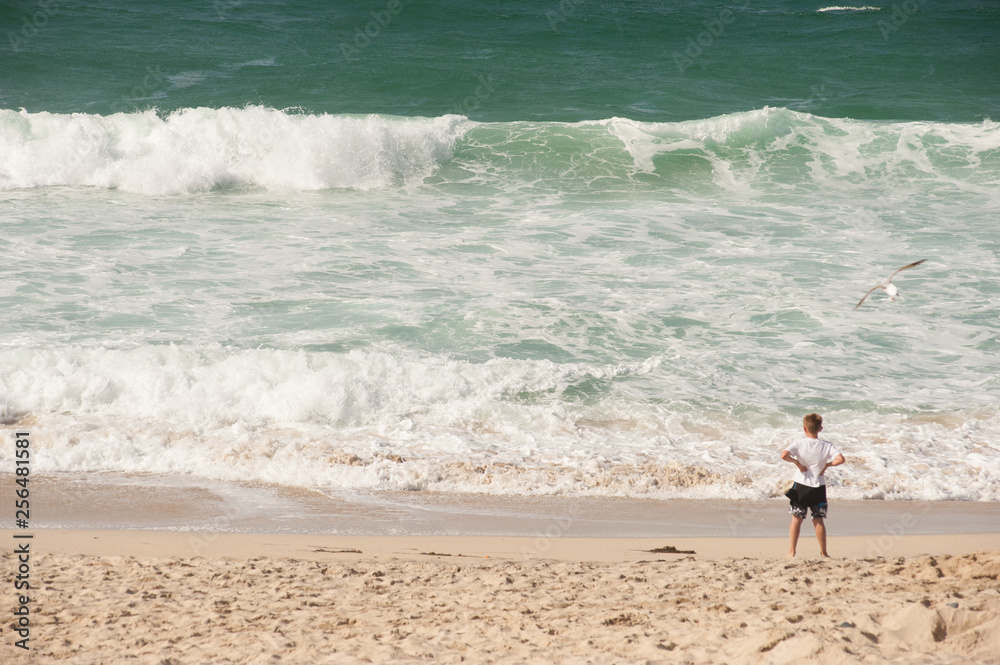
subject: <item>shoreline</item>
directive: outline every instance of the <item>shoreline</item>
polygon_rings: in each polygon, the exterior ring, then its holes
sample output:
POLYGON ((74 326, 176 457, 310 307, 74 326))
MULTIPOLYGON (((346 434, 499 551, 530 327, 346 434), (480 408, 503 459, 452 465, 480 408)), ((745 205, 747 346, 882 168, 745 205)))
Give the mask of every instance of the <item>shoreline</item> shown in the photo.
MULTIPOLYGON (((530 496, 343 491, 326 493, 285 486, 214 481, 183 476, 99 474, 86 478, 74 475, 32 476, 32 527, 47 529, 129 530, 347 536, 469 536, 615 538, 786 538, 789 524, 786 500, 661 499, 604 497, 530 496)), ((851 501, 832 498, 827 524, 831 539, 847 536, 905 536, 1000 533, 1000 502, 887 501, 883 500, 851 501)), ((0 504, 0 518, 13 525, 14 502, 0 504)), ((811 536, 811 529, 805 524, 802 537, 811 536)))
MULTIPOLYGON (((580 563, 617 563, 659 560, 696 559, 702 561, 782 559, 787 551, 788 536, 763 538, 683 537, 631 538, 611 537, 582 538, 543 534, 524 537, 498 536, 383 536, 227 533, 138 530, 39 529, 31 531, 33 552, 64 556, 153 558, 158 559, 249 559, 258 558, 305 561, 399 561, 510 562, 558 561, 580 563)), ((832 560, 867 560, 930 556, 960 556, 982 552, 1000 552, 1000 534, 981 534, 870 536, 832 536, 828 544, 832 560)), ((814 534, 803 529, 796 560, 820 560, 814 534)), ((16 531, 0 528, 0 539, 11 544, 16 531)))

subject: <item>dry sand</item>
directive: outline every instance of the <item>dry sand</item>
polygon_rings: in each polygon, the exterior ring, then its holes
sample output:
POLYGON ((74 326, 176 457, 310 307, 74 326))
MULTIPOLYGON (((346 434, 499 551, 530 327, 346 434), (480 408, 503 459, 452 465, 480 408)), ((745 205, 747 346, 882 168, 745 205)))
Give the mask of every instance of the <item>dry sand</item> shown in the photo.
MULTIPOLYGON (((816 559, 812 534, 803 534, 799 559, 782 560, 785 539, 685 539, 309 536, 40 530, 32 541, 31 651, 14 648, 13 545, 4 548, 0 662, 7 663, 393 663, 996 663, 1000 662, 1000 534, 894 537, 882 558, 866 557, 877 537, 831 537, 831 551, 845 558, 816 559), (694 554, 648 552, 665 544, 694 554)), ((12 531, 0 531, 0 541, 14 543, 12 531)))

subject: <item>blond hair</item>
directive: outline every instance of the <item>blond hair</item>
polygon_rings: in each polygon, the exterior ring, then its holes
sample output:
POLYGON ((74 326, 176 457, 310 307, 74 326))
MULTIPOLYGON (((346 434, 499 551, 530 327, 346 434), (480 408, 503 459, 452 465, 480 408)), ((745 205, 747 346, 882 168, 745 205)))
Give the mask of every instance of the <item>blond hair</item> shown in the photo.
POLYGON ((803 418, 803 425, 807 432, 815 436, 822 430, 822 426, 823 420, 822 416, 816 413, 810 413, 803 418))

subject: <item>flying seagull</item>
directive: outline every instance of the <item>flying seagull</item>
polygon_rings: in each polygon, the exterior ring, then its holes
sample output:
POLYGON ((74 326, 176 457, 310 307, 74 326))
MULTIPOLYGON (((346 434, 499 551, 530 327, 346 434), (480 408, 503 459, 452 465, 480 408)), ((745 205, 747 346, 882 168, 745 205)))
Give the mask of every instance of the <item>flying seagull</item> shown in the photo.
POLYGON ((892 282, 893 277, 900 272, 907 269, 913 268, 925 262, 925 259, 904 266, 898 269, 887 278, 877 285, 868 291, 855 307, 855 310, 858 309, 868 296, 874 291, 880 288, 884 290, 891 300, 894 300, 898 292, 897 288, 892 282))

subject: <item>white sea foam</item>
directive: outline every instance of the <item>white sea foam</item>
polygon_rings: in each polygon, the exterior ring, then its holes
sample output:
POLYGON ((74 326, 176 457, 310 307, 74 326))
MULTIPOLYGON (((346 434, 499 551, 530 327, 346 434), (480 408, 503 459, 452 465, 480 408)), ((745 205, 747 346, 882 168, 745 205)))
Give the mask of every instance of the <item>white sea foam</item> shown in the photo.
POLYGON ((819 410, 852 463, 837 472, 841 497, 997 500, 999 471, 996 211, 1000 206, 997 124, 879 123, 821 118, 782 109, 766 109, 691 122, 471 123, 456 117, 422 120, 313 116, 251 108, 98 116, 0 112, 5 262, 0 297, 7 308, 0 348, 0 409, 5 419, 37 432, 39 472, 145 471, 322 488, 353 487, 513 494, 602 494, 626 496, 765 497, 781 493, 789 473, 775 458, 807 410, 819 410), (893 268, 921 257, 929 261, 902 279, 897 302, 875 295, 860 312, 852 310, 863 292, 893 268), (66 146, 95 146, 86 164, 64 159, 66 146), (343 163, 323 155, 338 145, 349 155, 343 163), (198 191, 227 186, 237 189, 202 197, 198 191), (247 130, 279 127, 269 139, 247 130), (304 148, 280 154, 285 139, 304 148))
MULTIPOLYGON (((0 190, 62 185, 111 188, 148 194, 193 193, 223 187, 256 187, 310 190, 333 188, 371 189, 426 174, 435 164, 449 157, 456 139, 466 130, 467 122, 458 116, 424 119, 312 115, 290 113, 261 107, 241 109, 184 109, 162 117, 154 112, 109 115, 34 113, 0 110, 0 190)), ((196 83, 199 75, 193 72, 173 82, 182 86, 196 83)))
POLYGON ((959 188, 995 199, 998 168, 995 157, 1000 141, 1000 125, 994 122, 959 124, 927 122, 882 123, 819 117, 786 109, 767 108, 702 120, 673 123, 643 123, 625 119, 601 121, 624 145, 640 170, 653 173, 661 161, 664 173, 670 173, 670 158, 703 160, 719 190, 746 195, 777 191, 807 193, 821 187, 844 193, 869 191, 873 184, 882 185, 896 192, 917 191, 928 184, 959 188))
POLYGON ((829 12, 852 11, 856 11, 860 12, 865 11, 881 11, 881 7, 869 6, 829 6, 815 10, 818 12, 829 12))
MULTIPOLYGON (((779 450, 799 432, 796 421, 693 410, 690 405, 646 404, 611 397, 595 405, 564 399, 565 389, 583 380, 659 376, 666 368, 661 358, 612 366, 559 365, 546 361, 497 360, 478 364, 431 357, 419 358, 376 352, 337 354, 271 350, 235 351, 220 348, 147 347, 135 349, 4 350, 3 365, 26 367, 6 374, 1 385, 5 421, 34 431, 37 472, 125 472, 184 473, 225 481, 264 481, 309 488, 357 488, 527 495, 550 494, 706 498, 761 498, 777 496, 787 483, 788 469, 778 459, 779 450)), ((828 434, 852 461, 831 477, 841 498, 868 498, 1000 500, 1000 414, 988 409, 931 416, 844 411, 828 415, 828 434)), ((0 462, 11 462, 12 450, 4 446, 0 462)))
MULTIPOLYGON (((304 191, 345 188, 365 190, 422 181, 430 174, 440 183, 456 182, 505 190, 529 188, 558 195, 584 190, 612 191, 654 187, 691 191, 707 185, 732 193, 791 192, 827 187, 849 194, 881 181, 899 191, 922 188, 928 183, 957 187, 979 195, 994 192, 999 170, 994 156, 1000 142, 997 123, 957 124, 927 122, 885 123, 823 118, 784 109, 768 108, 695 121, 650 124, 621 118, 575 123, 473 123, 457 115, 430 119, 312 115, 255 107, 240 109, 184 109, 162 117, 154 111, 107 116, 0 111, 0 190, 53 186, 116 188, 146 194, 183 194, 223 188, 257 188, 304 191)), ((189 77, 175 82, 185 86, 193 80, 189 77)))

